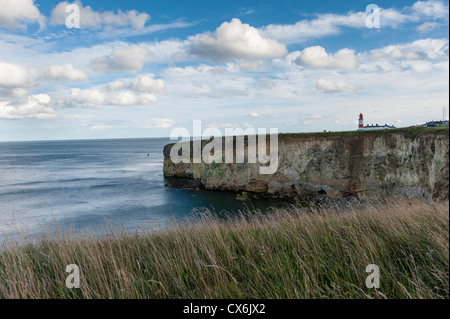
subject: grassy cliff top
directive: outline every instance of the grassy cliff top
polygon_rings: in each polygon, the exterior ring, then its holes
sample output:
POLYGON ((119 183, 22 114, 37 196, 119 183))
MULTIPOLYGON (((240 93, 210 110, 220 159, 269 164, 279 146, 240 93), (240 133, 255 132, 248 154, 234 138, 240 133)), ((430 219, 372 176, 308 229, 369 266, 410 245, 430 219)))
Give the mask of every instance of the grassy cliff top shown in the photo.
POLYGON ((381 135, 393 133, 402 133, 412 138, 416 138, 423 135, 428 134, 444 135, 449 136, 449 127, 415 127, 410 127, 402 128, 379 130, 368 130, 360 131, 356 130, 352 131, 321 132, 307 133, 283 133, 279 134, 279 138, 298 138, 321 137, 330 137, 334 136, 343 137, 347 137, 362 136, 368 134, 376 134, 381 135))

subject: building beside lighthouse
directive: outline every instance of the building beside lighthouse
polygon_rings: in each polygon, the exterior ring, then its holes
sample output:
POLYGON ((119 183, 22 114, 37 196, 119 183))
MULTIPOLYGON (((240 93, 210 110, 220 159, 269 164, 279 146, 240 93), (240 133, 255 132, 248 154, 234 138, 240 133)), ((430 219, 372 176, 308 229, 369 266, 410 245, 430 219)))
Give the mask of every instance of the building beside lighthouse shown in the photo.
POLYGON ((379 130, 388 129, 392 129, 397 128, 394 126, 385 124, 383 125, 378 125, 378 123, 374 125, 368 125, 364 126, 364 120, 363 115, 361 112, 359 116, 358 126, 358 130, 379 130))

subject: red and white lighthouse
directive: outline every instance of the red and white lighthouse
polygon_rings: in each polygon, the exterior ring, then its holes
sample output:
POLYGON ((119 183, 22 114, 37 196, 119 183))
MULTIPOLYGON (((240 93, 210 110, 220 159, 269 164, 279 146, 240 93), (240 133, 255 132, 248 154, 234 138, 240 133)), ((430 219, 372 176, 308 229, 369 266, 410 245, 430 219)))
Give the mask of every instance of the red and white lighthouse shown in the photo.
POLYGON ((358 129, 362 129, 364 126, 363 114, 361 113, 360 112, 359 119, 358 129))

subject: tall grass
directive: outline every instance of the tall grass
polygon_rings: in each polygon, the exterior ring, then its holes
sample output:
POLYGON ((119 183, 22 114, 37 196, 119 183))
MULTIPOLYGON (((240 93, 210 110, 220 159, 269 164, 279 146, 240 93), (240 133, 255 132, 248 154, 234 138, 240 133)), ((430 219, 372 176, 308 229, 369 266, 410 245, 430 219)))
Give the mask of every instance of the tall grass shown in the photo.
POLYGON ((449 298, 449 203, 425 203, 414 200, 346 208, 336 207, 307 209, 296 207, 275 210, 271 215, 254 212, 223 219, 208 213, 202 214, 196 223, 187 222, 169 231, 143 234, 112 233, 102 238, 77 238, 63 233, 57 238, 44 238, 37 243, 17 245, 11 242, 0 250, 0 298, 449 298), (65 271, 67 264, 77 264, 81 271, 81 285, 79 289, 66 289, 65 280, 67 275, 65 271), (366 268, 370 264, 377 264, 380 270, 380 289, 370 289, 365 286, 366 268))

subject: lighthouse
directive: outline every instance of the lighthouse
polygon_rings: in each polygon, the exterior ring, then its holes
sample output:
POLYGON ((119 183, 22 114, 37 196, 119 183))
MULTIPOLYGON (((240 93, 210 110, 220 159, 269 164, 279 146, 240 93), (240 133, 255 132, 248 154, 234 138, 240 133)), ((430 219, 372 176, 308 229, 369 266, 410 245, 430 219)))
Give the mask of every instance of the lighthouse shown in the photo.
POLYGON ((360 112, 358 126, 358 130, 378 130, 393 129, 396 127, 394 126, 385 124, 383 125, 377 125, 379 124, 373 125, 368 125, 364 126, 364 121, 362 112, 361 114, 360 112))
POLYGON ((359 121, 358 128, 359 130, 363 128, 364 126, 363 114, 361 112, 359 116, 359 121))

